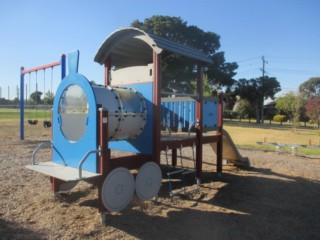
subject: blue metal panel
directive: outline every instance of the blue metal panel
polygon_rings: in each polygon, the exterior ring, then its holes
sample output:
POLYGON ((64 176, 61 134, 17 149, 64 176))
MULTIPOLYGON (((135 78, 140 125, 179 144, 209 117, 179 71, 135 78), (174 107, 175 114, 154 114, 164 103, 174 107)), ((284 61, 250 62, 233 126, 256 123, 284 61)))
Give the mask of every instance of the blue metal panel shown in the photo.
POLYGON ((214 130, 218 129, 218 100, 215 98, 206 98, 205 100, 204 98, 203 111, 203 126, 205 130, 214 130))
MULTIPOLYGON (((83 75, 76 73, 71 73, 61 83, 58 88, 54 99, 52 120, 53 122, 53 162, 64 165, 65 162, 69 166, 77 168, 79 163, 88 151, 97 149, 97 109, 95 97, 91 86, 88 80, 83 75), (59 102, 65 90, 72 85, 76 85, 80 87, 86 95, 89 108, 87 115, 86 126, 85 132, 79 140, 73 141, 68 140, 64 135, 61 128, 61 117, 59 113, 59 102)), ((97 165, 97 156, 94 154, 90 155, 83 166, 83 170, 94 172, 98 172, 97 165)))
POLYGON ((112 149, 118 150, 139 153, 152 155, 153 131, 153 101, 152 103, 153 95, 153 83, 145 83, 143 84, 137 84, 125 86, 125 87, 134 89, 142 94, 145 99, 147 110, 147 115, 146 124, 143 131, 136 139, 132 140, 125 140, 109 142, 109 148, 112 149))
POLYGON ((164 98, 162 99, 161 108, 161 118, 163 123, 171 129, 174 130, 183 131, 187 131, 190 125, 190 124, 194 122, 196 118, 195 111, 196 113, 196 103, 195 99, 182 97, 182 98, 176 97, 178 98, 164 98))
POLYGON ((68 64, 69 74, 78 73, 79 59, 79 50, 75 50, 77 51, 70 52, 68 55, 68 64))

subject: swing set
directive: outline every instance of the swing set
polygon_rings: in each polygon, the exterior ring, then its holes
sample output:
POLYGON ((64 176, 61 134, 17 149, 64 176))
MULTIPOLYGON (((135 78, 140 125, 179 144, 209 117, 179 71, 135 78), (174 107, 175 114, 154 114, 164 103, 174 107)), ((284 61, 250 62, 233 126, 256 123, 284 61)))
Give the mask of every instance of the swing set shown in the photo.
MULTIPOLYGON (((25 74, 29 74, 29 97, 30 95, 30 86, 31 73, 35 73, 36 90, 35 93, 36 94, 35 99, 35 119, 29 118, 28 121, 27 121, 29 125, 37 125, 38 123, 38 118, 37 120, 38 114, 38 71, 43 71, 44 75, 44 80, 43 78, 44 86, 44 95, 45 93, 46 87, 45 83, 46 81, 46 77, 45 70, 51 68, 51 94, 52 92, 53 72, 53 68, 60 65, 61 67, 61 81, 66 75, 66 56, 62 53, 60 61, 58 61, 43 65, 28 69, 24 69, 24 67, 21 67, 20 78, 20 140, 24 140, 24 131, 25 111, 24 94, 25 74)), ((51 126, 51 121, 47 119, 46 115, 42 125, 46 128, 50 128, 51 126)), ((28 95, 28 94, 26 90, 26 95, 28 95)), ((26 89, 27 90, 27 86, 26 89)))

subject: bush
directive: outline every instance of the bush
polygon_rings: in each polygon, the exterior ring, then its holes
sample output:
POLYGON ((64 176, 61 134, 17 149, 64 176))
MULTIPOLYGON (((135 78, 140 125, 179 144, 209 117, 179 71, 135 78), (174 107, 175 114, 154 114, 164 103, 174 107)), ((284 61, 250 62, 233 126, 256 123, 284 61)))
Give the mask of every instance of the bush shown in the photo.
POLYGON ((287 121, 287 116, 285 115, 276 115, 273 117, 273 121, 278 122, 282 122, 287 121))

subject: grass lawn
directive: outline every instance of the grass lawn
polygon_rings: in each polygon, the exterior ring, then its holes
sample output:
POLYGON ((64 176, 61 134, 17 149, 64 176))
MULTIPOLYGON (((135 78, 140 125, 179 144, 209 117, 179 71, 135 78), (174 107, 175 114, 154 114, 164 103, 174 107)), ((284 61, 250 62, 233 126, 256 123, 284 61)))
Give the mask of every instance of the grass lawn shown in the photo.
MULTIPOLYGON (((320 155, 320 149, 312 148, 319 145, 320 136, 316 134, 320 133, 315 128, 310 126, 304 127, 300 127, 295 130, 289 125, 271 124, 267 123, 263 124, 259 124, 242 122, 237 122, 225 120, 224 123, 224 129, 228 131, 237 146, 247 147, 251 147, 269 150, 275 150, 275 146, 262 145, 257 143, 264 143, 289 144, 293 144, 308 146, 311 140, 312 147, 311 148, 300 148, 299 151, 301 154, 320 155)), ((287 147, 288 152, 289 151, 289 147, 287 147)))
MULTIPOLYGON (((31 119, 33 120, 37 119, 39 120, 50 119, 51 114, 51 110, 44 110, 40 109, 36 110, 32 109, 27 109, 24 114, 25 120, 31 119)), ((18 109, 0 109, 0 120, 6 120, 4 119, 11 120, 19 120, 20 118, 20 110, 18 109)))

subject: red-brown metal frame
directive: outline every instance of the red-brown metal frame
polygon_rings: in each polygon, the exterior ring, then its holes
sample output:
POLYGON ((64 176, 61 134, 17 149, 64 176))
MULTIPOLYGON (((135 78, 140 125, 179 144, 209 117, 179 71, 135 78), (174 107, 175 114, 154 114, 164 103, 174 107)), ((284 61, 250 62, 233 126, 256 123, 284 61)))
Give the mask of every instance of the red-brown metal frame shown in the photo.
POLYGON ((105 73, 104 82, 105 86, 109 86, 111 83, 110 73, 111 69, 111 56, 108 56, 105 62, 105 73))
POLYGON ((219 100, 218 111, 218 131, 217 150, 217 170, 218 174, 221 174, 222 172, 222 166, 223 148, 223 95, 220 93, 218 96, 219 100))
POLYGON ((202 159, 203 151, 202 147, 203 141, 203 68, 201 63, 197 63, 197 89, 198 97, 196 106, 197 108, 196 115, 198 123, 196 127, 196 136, 197 140, 196 149, 196 162, 197 178, 201 180, 202 174, 202 159))
POLYGON ((110 151, 108 148, 108 114, 107 110, 100 108, 99 107, 98 118, 98 144, 101 151, 100 155, 98 159, 98 171, 101 175, 97 183, 98 189, 98 193, 99 211, 101 212, 105 212, 107 211, 102 202, 101 195, 103 182, 107 175, 110 170, 110 151))
MULTIPOLYGON (((41 70, 47 69, 48 68, 57 66, 61 65, 61 62, 59 61, 55 61, 57 62, 53 62, 48 64, 43 65, 28 69, 23 69, 25 68, 21 67, 21 74, 25 74, 38 71, 41 70)), ((65 56, 64 53, 62 56, 66 57, 65 56)))
POLYGON ((153 161, 160 165, 160 156, 161 148, 160 150, 161 136, 161 55, 156 53, 154 50, 153 55, 153 65, 154 71, 153 92, 153 140, 153 151, 152 158, 153 156, 153 161))

